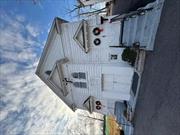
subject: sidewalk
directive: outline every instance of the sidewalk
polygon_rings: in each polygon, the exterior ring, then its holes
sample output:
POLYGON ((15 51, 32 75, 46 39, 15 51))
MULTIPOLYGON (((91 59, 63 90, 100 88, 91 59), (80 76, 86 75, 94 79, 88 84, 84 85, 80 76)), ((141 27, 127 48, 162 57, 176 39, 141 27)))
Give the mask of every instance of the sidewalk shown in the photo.
POLYGON ((139 74, 140 75, 143 73, 145 61, 146 55, 146 51, 142 50, 140 50, 139 49, 138 54, 135 64, 135 68, 134 66, 135 69, 139 74))

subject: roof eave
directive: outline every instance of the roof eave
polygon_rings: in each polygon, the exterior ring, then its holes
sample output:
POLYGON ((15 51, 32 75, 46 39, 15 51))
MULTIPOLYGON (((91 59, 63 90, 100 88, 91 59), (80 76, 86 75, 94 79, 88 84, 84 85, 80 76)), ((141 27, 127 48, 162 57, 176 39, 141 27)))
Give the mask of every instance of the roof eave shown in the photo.
MULTIPOLYGON (((41 73, 40 70, 44 60, 47 53, 47 51, 50 45, 49 43, 50 43, 53 36, 53 32, 55 29, 58 34, 62 33, 61 32, 60 30, 60 26, 62 23, 66 23, 69 22, 65 20, 58 17, 54 18, 50 31, 48 35, 47 40, 45 44, 45 46, 41 55, 37 68, 35 72, 36 75, 46 84, 47 84, 47 85, 51 90, 52 88, 52 90, 56 95, 60 95, 53 90, 55 88, 50 84, 51 83, 47 81, 49 80, 46 80, 42 75, 41 77, 41 73)), ((63 100, 62 100, 73 112, 74 110, 75 109, 70 106, 72 105, 70 105, 63 100)))
POLYGON ((54 19, 49 33, 48 36, 46 43, 41 56, 39 62, 35 73, 39 76, 40 74, 40 69, 44 60, 48 49, 50 45, 51 44, 49 44, 53 36, 53 32, 55 29, 57 33, 60 34, 61 32, 60 27, 62 23, 66 23, 69 22, 65 20, 58 17, 55 17, 54 19))

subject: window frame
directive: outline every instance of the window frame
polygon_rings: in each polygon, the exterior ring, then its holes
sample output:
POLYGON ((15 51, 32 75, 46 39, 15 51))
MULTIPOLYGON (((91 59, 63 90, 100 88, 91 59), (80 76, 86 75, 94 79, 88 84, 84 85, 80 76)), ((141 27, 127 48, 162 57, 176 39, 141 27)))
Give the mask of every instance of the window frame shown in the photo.
POLYGON ((73 82, 73 86, 77 88, 82 88, 82 89, 86 89, 87 88, 87 83, 86 82, 73 82), (77 86, 76 84, 78 84, 77 86), (83 86, 83 85, 85 85, 83 86), (84 87, 85 86, 85 87, 84 87))
POLYGON ((72 76, 74 79, 85 79, 86 80, 86 73, 85 72, 74 72, 72 73, 72 76), (75 77, 77 75, 77 77, 75 77), (83 74, 83 75, 82 75, 83 74), (75 75, 75 76, 74 76, 75 75))
POLYGON ((110 60, 118 60, 118 54, 110 54, 110 60), (115 57, 115 58, 114 59, 114 57, 115 57))

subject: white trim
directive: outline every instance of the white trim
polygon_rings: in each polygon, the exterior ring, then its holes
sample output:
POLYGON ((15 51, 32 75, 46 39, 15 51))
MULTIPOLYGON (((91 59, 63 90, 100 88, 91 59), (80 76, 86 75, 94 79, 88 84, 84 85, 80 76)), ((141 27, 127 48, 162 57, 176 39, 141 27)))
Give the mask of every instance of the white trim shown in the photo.
POLYGON ((36 73, 39 77, 40 73, 40 68, 42 67, 44 60, 45 62, 46 56, 46 55, 50 46, 50 42, 52 41, 54 35, 54 31, 56 31, 59 35, 60 33, 59 34, 60 30, 60 26, 58 26, 62 23, 66 23, 67 21, 60 18, 56 17, 53 22, 49 33, 48 36, 47 41, 43 50, 42 54, 40 58, 39 63, 36 70, 36 73))
POLYGON ((73 38, 82 50, 86 53, 88 53, 89 49, 88 41, 87 36, 88 36, 87 29, 87 21, 83 20, 82 21, 79 25, 77 31, 76 30, 75 34, 73 38), (78 35, 81 29, 83 29, 83 34, 82 32, 83 36, 82 34, 83 38, 83 44, 81 43, 80 42, 77 38, 78 35))
POLYGON ((68 62, 68 59, 67 58, 63 58, 65 59, 58 60, 54 65, 51 73, 49 77, 48 76, 48 80, 55 88, 56 86, 56 89, 60 90, 63 94, 65 96, 69 95, 68 94, 68 92, 65 85, 63 80, 64 78, 64 76, 61 68, 62 64, 68 62), (54 83, 51 79, 53 74, 56 69, 57 69, 58 73, 58 74, 60 81, 62 87, 61 88, 54 83))
POLYGON ((84 102, 83 105, 91 114, 94 110, 94 100, 93 96, 89 96, 84 102), (86 108, 88 107, 84 105, 86 105, 87 102, 89 104, 89 108, 86 108))

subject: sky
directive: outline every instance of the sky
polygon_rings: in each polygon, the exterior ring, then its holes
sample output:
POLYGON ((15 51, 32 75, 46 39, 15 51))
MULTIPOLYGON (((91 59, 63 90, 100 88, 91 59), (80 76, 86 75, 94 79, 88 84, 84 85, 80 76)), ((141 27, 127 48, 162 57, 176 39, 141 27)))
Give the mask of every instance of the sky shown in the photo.
POLYGON ((93 114, 91 115, 87 112, 79 110, 74 113, 60 99, 35 75, 35 71, 50 29, 54 17, 57 16, 69 21, 76 20, 75 14, 68 14, 70 8, 71 10, 76 3, 76 0, 38 0, 35 5, 31 0, 0 0, 0 135, 9 135, 13 134, 24 135, 42 134, 73 135, 102 135, 102 122, 85 117, 88 116, 101 118, 101 116, 97 114, 93 114))

